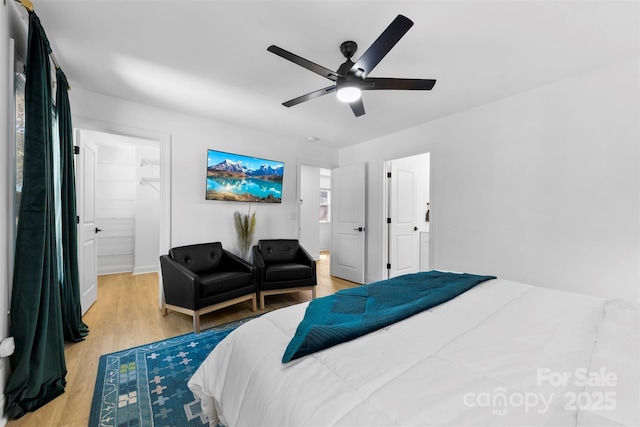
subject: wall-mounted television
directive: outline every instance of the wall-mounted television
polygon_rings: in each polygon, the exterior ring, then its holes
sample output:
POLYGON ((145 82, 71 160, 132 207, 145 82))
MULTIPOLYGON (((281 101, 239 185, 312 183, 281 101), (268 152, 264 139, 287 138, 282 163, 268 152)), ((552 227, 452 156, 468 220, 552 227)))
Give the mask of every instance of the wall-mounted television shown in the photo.
POLYGON ((282 198, 284 164, 283 162, 252 157, 209 149, 207 155, 206 200, 213 200, 251 202, 282 203, 282 198))

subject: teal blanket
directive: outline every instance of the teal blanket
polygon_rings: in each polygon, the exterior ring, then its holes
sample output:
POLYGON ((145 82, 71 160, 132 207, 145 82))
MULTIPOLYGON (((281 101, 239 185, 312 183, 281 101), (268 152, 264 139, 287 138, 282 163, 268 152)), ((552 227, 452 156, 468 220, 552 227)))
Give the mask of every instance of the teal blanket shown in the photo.
POLYGON ((495 276, 482 276, 463 273, 448 273, 436 271, 430 271, 405 275, 341 291, 329 296, 316 299, 310 302, 303 319, 288 346, 282 359, 284 363, 356 338, 387 326, 452 299, 480 283, 495 278, 495 276))

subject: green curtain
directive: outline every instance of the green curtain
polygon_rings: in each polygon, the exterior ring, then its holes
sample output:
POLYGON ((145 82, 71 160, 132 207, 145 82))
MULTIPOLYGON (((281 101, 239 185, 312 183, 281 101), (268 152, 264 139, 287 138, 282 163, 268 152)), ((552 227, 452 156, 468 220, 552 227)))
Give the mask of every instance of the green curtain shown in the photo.
POLYGON ((26 66, 25 101, 25 125, 23 191, 19 210, 10 319, 11 323, 11 334, 15 339, 16 349, 10 360, 12 372, 5 389, 8 416, 15 419, 40 407, 64 392, 66 369, 60 295, 60 282, 58 274, 55 236, 53 151, 51 78, 49 60, 51 49, 38 17, 30 11, 26 66))
POLYGON ((78 266, 77 237, 77 223, 73 141, 73 133, 69 100, 68 95, 68 81, 62 70, 58 68, 56 72, 57 87, 56 94, 56 108, 58 119, 58 125, 60 149, 61 186, 62 246, 62 260, 63 270, 61 288, 61 300, 64 337, 68 340, 77 342, 82 340, 89 334, 89 328, 82 320, 78 266))

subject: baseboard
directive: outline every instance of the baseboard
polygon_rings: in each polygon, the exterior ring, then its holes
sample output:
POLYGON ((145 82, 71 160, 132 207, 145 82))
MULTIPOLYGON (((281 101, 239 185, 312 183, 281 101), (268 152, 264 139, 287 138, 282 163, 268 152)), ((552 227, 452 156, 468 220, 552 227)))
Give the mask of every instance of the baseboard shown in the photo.
POLYGON ((0 427, 4 427, 7 423, 8 422, 8 418, 5 413, 5 404, 6 398, 4 394, 0 399, 0 410, 2 415, 0 418, 0 427))
POLYGON ((123 269, 103 270, 98 271, 97 274, 98 276, 105 275, 117 274, 126 273, 132 273, 132 269, 123 268, 123 269))
POLYGON ((5 426, 8 422, 8 418, 6 414, 6 401, 5 388, 10 374, 10 370, 9 357, 0 358, 0 427, 5 426))
POLYGON ((111 266, 100 268, 98 268, 97 275, 119 274, 120 273, 131 273, 133 270, 133 265, 119 265, 115 266, 111 266))
POLYGON ((134 268, 133 273, 133 275, 143 274, 152 273, 159 273, 159 270, 157 265, 151 265, 153 266, 148 266, 138 267, 134 268))

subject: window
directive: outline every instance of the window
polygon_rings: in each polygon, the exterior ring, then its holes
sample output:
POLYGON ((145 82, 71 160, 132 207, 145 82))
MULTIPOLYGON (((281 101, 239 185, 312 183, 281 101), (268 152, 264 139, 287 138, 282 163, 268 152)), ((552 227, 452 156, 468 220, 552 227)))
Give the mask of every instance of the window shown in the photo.
MULTIPOLYGON (((14 77, 15 105, 15 180, 14 207, 16 231, 19 218, 19 214, 23 183, 24 155, 25 117, 25 84, 26 78, 23 72, 15 72, 14 77)), ((57 128, 57 114, 55 108, 55 91, 52 89, 52 134, 54 138, 53 142, 54 172, 56 178, 60 174, 58 133, 57 128)), ((56 183, 58 192, 55 200, 59 200, 60 185, 59 181, 56 183)), ((55 79, 51 81, 54 89, 56 84, 55 79)), ((16 63, 16 68, 20 68, 20 63, 16 63)), ((57 211, 59 211, 59 206, 56 206, 57 211)))
POLYGON ((319 218, 320 222, 330 222, 330 201, 331 189, 321 188, 320 193, 319 218))
POLYGON ((15 93, 15 184, 14 207, 16 227, 17 227, 21 194, 22 194, 23 176, 24 144, 25 114, 25 76, 21 73, 15 73, 14 85, 15 93))

